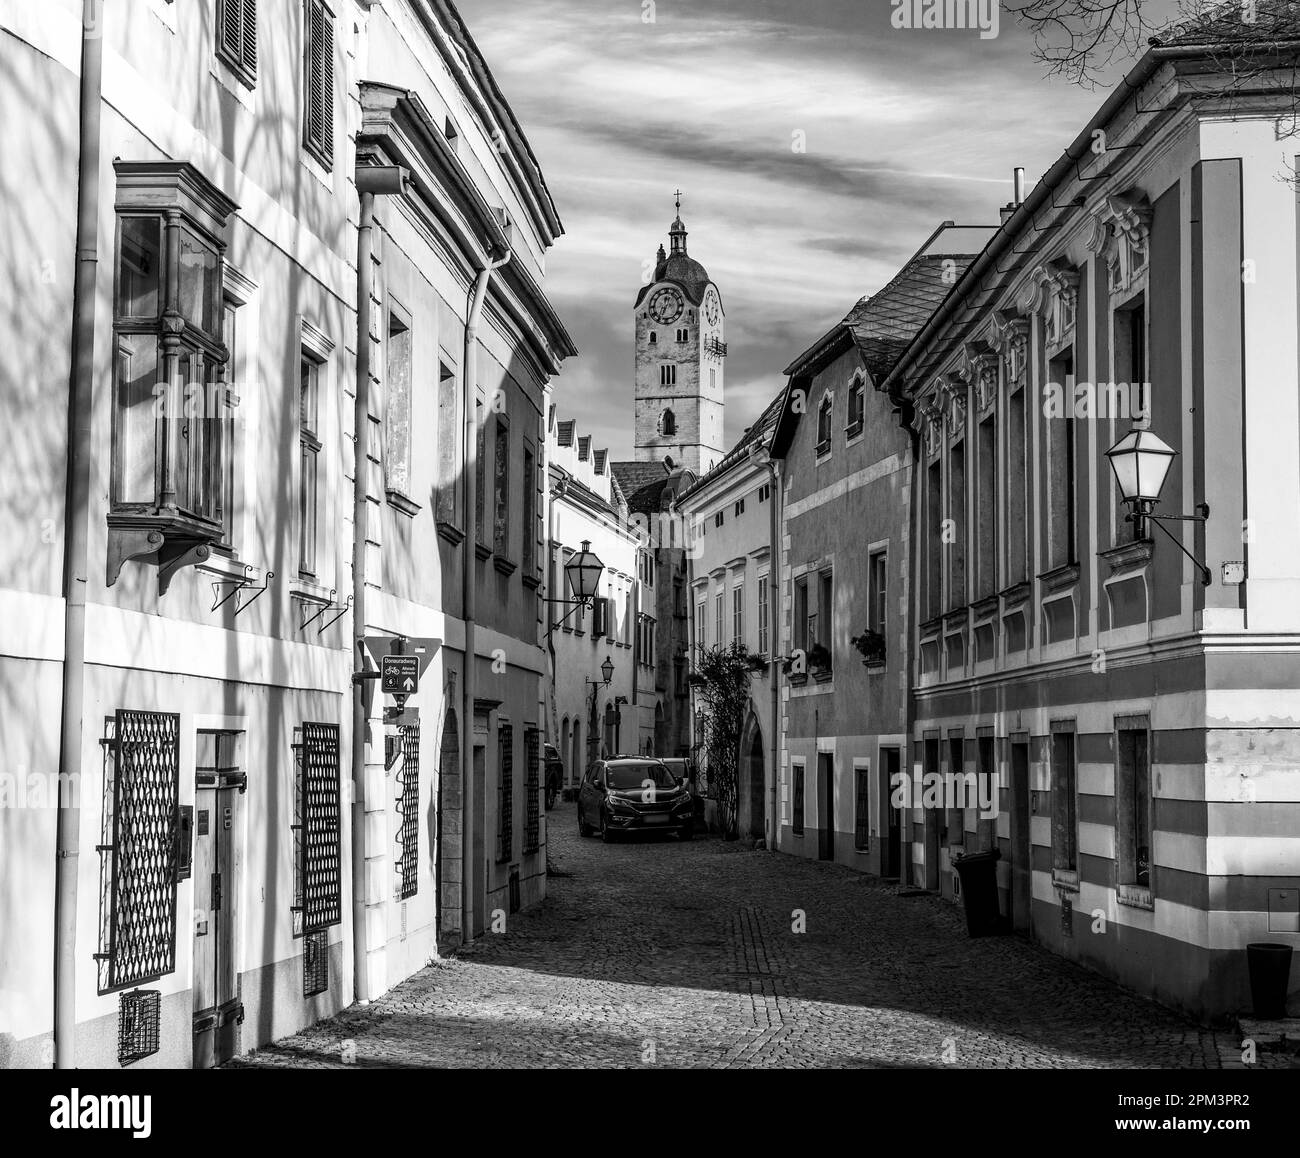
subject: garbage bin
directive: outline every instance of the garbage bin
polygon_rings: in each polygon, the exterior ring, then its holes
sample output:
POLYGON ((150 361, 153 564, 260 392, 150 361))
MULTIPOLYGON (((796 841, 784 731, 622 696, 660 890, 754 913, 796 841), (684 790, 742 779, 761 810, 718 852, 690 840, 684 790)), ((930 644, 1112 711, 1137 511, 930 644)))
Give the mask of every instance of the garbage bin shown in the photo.
POLYGON ((953 863, 960 881, 968 933, 972 937, 992 935, 1002 931, 997 889, 996 862, 1001 858, 997 848, 956 857, 953 863))
POLYGON ((1291 945, 1275 943, 1249 943, 1247 947, 1247 959, 1253 1010, 1255 1017, 1268 1020, 1279 1020, 1286 1016, 1286 1001, 1292 954, 1291 945))

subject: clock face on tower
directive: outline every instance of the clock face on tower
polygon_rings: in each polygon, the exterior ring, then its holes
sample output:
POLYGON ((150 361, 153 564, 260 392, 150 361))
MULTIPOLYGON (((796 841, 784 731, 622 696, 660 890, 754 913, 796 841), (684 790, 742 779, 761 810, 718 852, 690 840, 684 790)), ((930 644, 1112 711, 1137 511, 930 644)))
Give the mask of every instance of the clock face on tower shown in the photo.
POLYGON ((651 317, 659 324, 671 324, 681 315, 683 308, 683 298, 674 288, 664 287, 655 291, 650 299, 648 308, 651 317))
POLYGON ((718 321, 720 312, 717 294, 711 288, 706 297, 704 305, 705 316, 710 325, 716 325, 718 321))

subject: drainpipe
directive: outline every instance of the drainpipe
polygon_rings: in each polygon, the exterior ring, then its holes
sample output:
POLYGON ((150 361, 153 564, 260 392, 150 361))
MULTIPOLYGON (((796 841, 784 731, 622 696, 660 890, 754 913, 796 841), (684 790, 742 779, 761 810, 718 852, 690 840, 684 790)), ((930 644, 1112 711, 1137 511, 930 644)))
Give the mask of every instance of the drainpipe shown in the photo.
POLYGON ((766 468, 771 486, 769 501, 769 661, 769 673, 771 704, 770 738, 771 742, 769 804, 770 837, 768 851, 776 851, 779 827, 777 810, 779 766, 779 683, 780 563, 779 522, 777 505, 780 500, 780 490, 777 466, 767 446, 760 442, 751 447, 750 457, 755 464, 766 468))
POLYGON ((357 168, 356 183, 360 201, 357 278, 357 336, 354 414, 354 448, 352 578, 352 608, 356 669, 352 677, 352 717, 351 758, 353 805, 351 836, 354 982, 355 1000, 360 1003, 369 1002, 366 867, 366 809, 367 689, 365 637, 366 619, 366 583, 365 572, 369 506, 367 494, 371 342, 371 304, 373 285, 373 250, 374 200, 377 195, 403 194, 409 183, 409 171, 399 166, 364 166, 357 168))
POLYGON ((103 25, 103 0, 84 0, 81 54, 78 197, 71 356, 72 370, 69 388, 63 572, 62 580, 65 614, 55 879, 54 978, 54 1065, 61 1070, 76 1067, 76 939, 78 888, 82 727, 84 709, 85 640, 91 441, 91 403, 94 381, 103 25))
MULTIPOLYGON (((476 692, 476 589, 477 525, 475 520, 477 501, 477 428, 475 409, 477 384, 477 335, 481 311, 492 273, 510 260, 512 252, 508 247, 502 257, 485 265, 477 271, 467 315, 464 338, 462 401, 464 416, 464 522, 467 537, 462 545, 462 610, 465 628, 462 692, 462 809, 468 814, 473 807, 473 729, 476 692)), ((472 922, 473 906, 468 890, 474 887, 473 836, 477 825, 485 823, 485 817, 471 816, 469 824, 463 825, 462 842, 462 942, 468 942, 473 936, 472 922)))

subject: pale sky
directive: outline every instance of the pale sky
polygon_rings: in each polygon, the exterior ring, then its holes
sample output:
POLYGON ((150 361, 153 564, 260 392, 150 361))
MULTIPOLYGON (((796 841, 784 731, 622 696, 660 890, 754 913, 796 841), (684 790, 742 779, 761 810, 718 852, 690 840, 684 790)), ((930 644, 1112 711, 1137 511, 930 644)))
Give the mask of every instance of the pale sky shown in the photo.
POLYGON ((727 314, 726 440, 729 447, 782 385, 781 369, 846 313, 858 298, 881 287, 944 218, 975 225, 997 224, 999 206, 1010 200, 1012 166, 1024 165, 1028 189, 1057 158, 1107 95, 1045 78, 1026 33, 1004 15, 997 38, 981 39, 978 32, 893 29, 886 0, 657 0, 653 23, 643 23, 643 0, 461 0, 460 11, 537 154, 566 231, 548 255, 547 292, 580 349, 555 382, 556 405, 618 458, 632 457, 632 310, 644 262, 665 242, 678 187, 690 254, 705 265, 720 291, 727 314), (795 133, 802 133, 807 151, 794 152, 795 133))

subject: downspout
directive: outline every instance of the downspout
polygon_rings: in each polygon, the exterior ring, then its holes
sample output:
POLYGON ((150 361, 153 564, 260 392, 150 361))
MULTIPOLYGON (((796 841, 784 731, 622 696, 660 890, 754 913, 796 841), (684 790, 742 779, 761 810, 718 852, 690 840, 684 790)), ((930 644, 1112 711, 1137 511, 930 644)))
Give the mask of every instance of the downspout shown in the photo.
MULTIPOLYGON (((462 807, 465 813, 473 809, 473 730, 476 693, 476 590, 475 578, 478 538, 476 518, 477 494, 477 424, 475 411, 477 383, 477 333, 482 308, 492 273, 510 260, 513 252, 507 247, 502 257, 485 265, 477 271, 467 314, 464 338, 462 394, 465 478, 463 518, 466 534, 462 547, 462 607, 465 635, 462 688, 462 807)), ((463 830, 462 849, 462 941, 466 942, 473 937, 472 921, 473 907, 468 890, 475 886, 473 834, 486 817, 471 816, 463 830)))
POLYGON ((63 593, 65 608, 55 879, 53 1047, 55 1068, 72 1069, 76 1061, 76 938, 78 891, 81 763, 84 705, 85 641, 91 441, 91 404, 94 380, 102 78, 103 0, 83 0, 80 93, 80 116, 72 344, 67 429, 68 438, 64 524, 63 593))
POLYGON ((368 499, 367 494, 370 387, 371 324, 370 309, 373 286, 373 239, 375 195, 402 194, 409 183, 409 172, 400 166, 361 166, 355 174, 360 203, 360 217, 358 233, 356 377, 355 381, 352 576, 352 608, 356 669, 352 676, 352 710, 351 759, 353 804, 351 834, 354 986, 355 1000, 361 1004, 370 1000, 367 960, 368 956, 366 876, 366 804, 367 690, 365 635, 366 621, 366 544, 368 536, 368 499))
POLYGON ((779 837, 778 792, 780 743, 779 738, 779 681, 780 667, 777 657, 780 653, 779 643, 780 571, 778 503, 780 499, 780 488, 776 464, 769 458, 767 465, 771 482, 770 513, 769 616, 769 641, 771 720, 771 749, 769 807, 771 838, 768 845, 769 851, 776 851, 779 837))

